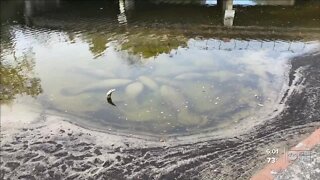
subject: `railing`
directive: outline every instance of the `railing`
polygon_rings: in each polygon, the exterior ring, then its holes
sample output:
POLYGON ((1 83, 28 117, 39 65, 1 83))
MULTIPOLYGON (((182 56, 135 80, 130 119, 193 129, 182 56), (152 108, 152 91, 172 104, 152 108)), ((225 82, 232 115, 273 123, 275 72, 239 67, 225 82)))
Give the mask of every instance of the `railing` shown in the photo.
POLYGON ((193 39, 188 42, 188 47, 194 47, 198 49, 205 50, 223 50, 227 51, 240 50, 255 50, 262 49, 275 51, 282 52, 293 52, 291 53, 303 52, 309 44, 308 42, 298 41, 280 41, 274 40, 270 41, 246 40, 225 39, 219 40, 220 39, 215 39, 201 40, 193 39))

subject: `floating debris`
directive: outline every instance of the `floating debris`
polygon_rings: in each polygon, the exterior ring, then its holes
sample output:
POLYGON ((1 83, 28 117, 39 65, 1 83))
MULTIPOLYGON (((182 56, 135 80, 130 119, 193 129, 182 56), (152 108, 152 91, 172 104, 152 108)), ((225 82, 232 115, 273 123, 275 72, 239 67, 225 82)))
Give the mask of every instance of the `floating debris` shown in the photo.
POLYGON ((108 103, 114 106, 116 106, 113 102, 111 97, 112 93, 116 90, 114 89, 109 90, 106 94, 107 100, 108 103))

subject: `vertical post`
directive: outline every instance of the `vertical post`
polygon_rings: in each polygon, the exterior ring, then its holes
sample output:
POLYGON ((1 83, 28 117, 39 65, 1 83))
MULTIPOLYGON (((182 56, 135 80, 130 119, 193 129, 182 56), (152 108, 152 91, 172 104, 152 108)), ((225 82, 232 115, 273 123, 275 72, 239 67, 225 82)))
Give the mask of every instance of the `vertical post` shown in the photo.
POLYGON ((127 18, 125 12, 126 11, 125 6, 125 1, 123 0, 119 0, 119 9, 120 13, 118 15, 118 20, 119 24, 127 24, 127 18))
POLYGON ((24 7, 25 5, 24 9, 25 17, 24 16, 25 20, 26 25, 30 25, 31 23, 31 19, 33 12, 32 2, 30 0, 26 0, 24 3, 24 7))
POLYGON ((223 0, 217 0, 217 5, 219 8, 222 7, 223 0))
POLYGON ((224 25, 229 27, 233 26, 233 23, 235 15, 235 10, 233 10, 233 0, 222 0, 222 9, 224 12, 224 20, 223 18, 224 25))

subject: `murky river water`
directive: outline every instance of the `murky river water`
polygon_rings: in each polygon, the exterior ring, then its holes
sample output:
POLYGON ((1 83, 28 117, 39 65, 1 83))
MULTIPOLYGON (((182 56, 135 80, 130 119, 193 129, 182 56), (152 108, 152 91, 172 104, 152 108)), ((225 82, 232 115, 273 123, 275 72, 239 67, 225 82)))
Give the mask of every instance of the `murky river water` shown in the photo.
POLYGON ((319 2, 280 1, 234 1, 233 7, 235 15, 227 8, 231 5, 213 1, 137 1, 122 0, 116 1, 70 1, 66 0, 48 1, 1 1, 1 106, 12 107, 21 104, 31 106, 42 112, 52 112, 65 115, 70 120, 88 127, 101 130, 120 129, 138 132, 163 134, 196 132, 209 129, 215 130, 228 128, 242 122, 256 122, 268 116, 277 109, 280 100, 286 87, 290 58, 300 54, 306 53, 319 46, 320 21, 319 17, 319 2), (106 98, 106 94, 110 89, 115 89, 112 95, 112 102, 106 98))

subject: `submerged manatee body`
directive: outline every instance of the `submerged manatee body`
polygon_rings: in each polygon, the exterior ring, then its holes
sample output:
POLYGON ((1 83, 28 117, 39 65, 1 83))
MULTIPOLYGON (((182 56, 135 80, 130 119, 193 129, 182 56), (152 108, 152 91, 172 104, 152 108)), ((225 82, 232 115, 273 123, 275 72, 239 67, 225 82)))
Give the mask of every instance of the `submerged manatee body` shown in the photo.
POLYGON ((135 83, 130 84, 127 86, 125 92, 126 90, 126 95, 130 98, 134 99, 135 98, 142 92, 144 87, 142 83, 138 82, 133 82, 135 83))
POLYGON ((171 106, 176 110, 177 110, 183 106, 185 101, 184 102, 184 98, 181 93, 177 92, 174 88, 166 85, 162 85, 160 89, 160 93, 163 99, 167 104, 171 106))
POLYGON ((178 118, 178 122, 185 125, 202 125, 206 123, 207 123, 208 119, 205 117, 200 116, 190 111, 187 106, 183 96, 180 92, 177 91, 173 88, 169 86, 163 85, 160 90, 161 95, 164 99, 165 102, 170 106, 178 113, 177 118, 178 118))
POLYGON ((174 78, 176 79, 181 80, 190 80, 199 78, 203 77, 203 74, 197 73, 186 73, 178 75, 174 78))
POLYGON ((150 89, 153 90, 157 90, 159 88, 156 82, 150 78, 146 76, 141 76, 138 78, 141 82, 142 83, 150 89))
POLYGON ((128 84, 133 81, 132 80, 126 79, 107 79, 109 80, 105 80, 95 83, 93 83, 84 87, 74 88, 65 88, 61 90, 61 94, 65 95, 66 96, 74 96, 91 91, 101 90, 105 91, 108 89, 115 88, 121 86, 123 86, 128 84))
POLYGON ((198 114, 191 112, 186 108, 185 108, 181 110, 180 111, 178 114, 178 122, 185 125, 203 125, 207 123, 208 122, 208 118, 205 116, 199 116, 198 114))

